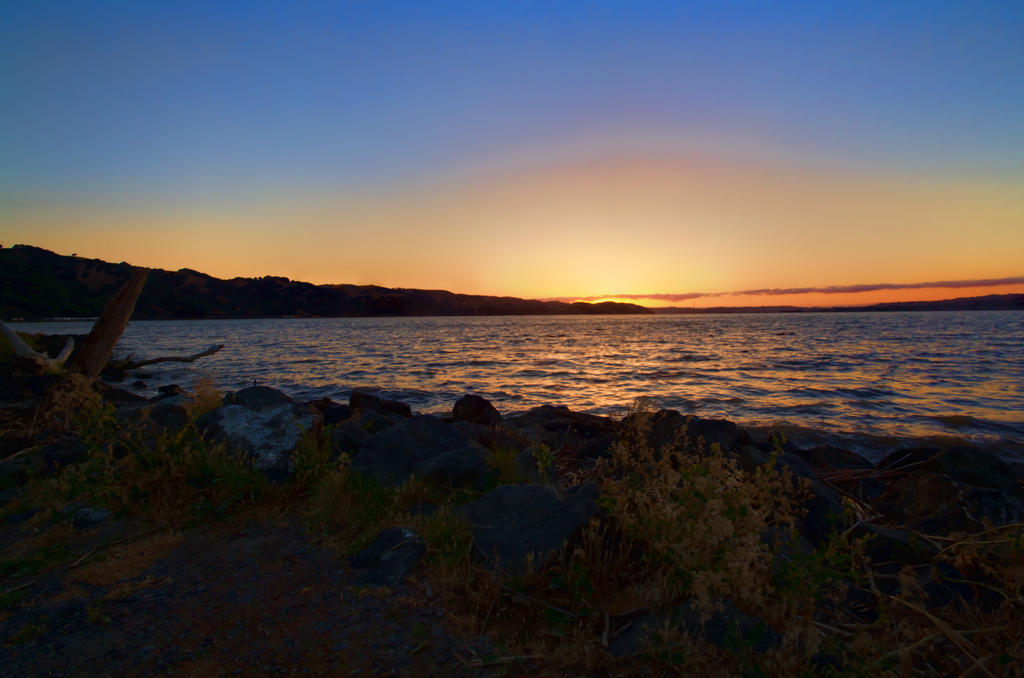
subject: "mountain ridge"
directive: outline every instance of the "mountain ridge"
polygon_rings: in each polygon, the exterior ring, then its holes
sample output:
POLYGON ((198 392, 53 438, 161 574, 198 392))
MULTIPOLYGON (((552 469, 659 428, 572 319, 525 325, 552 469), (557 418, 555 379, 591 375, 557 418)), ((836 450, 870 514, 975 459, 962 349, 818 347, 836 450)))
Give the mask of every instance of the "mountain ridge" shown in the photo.
MULTIPOLYGON (((133 315, 137 319, 236 318, 271 317, 359 317, 410 316, 651 314, 651 310, 635 304, 611 302, 598 303, 542 301, 507 297, 461 294, 440 290, 425 290, 349 284, 318 285, 277 276, 221 279, 185 267, 176 271, 152 268, 133 315)), ((106 302, 136 268, 125 262, 116 263, 56 253, 32 245, 18 245, 0 249, 0 318, 97 317, 106 302)))

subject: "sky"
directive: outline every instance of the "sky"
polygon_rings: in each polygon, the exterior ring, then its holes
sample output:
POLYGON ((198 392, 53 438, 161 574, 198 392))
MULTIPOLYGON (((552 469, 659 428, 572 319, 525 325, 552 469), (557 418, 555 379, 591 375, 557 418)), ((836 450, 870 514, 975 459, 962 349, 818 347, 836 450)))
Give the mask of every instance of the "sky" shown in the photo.
POLYGON ((1024 291, 1024 2, 1006 2, 499 2, 60 2, 7 0, 0 8, 0 244, 33 244, 64 253, 174 270, 187 267, 221 277, 275 275, 318 283, 356 283, 538 298, 631 300, 650 305, 836 305, 1024 291))

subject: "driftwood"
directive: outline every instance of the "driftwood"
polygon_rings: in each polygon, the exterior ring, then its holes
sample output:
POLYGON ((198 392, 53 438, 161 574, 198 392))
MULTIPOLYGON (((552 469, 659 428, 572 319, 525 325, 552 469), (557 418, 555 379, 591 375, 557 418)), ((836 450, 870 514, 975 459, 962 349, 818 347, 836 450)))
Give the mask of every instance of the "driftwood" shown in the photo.
MULTIPOLYGON (((94 379, 107 366, 115 345, 126 327, 148 275, 148 269, 136 269, 131 276, 109 301, 87 337, 83 347, 70 368, 94 379)), ((48 369, 56 371, 63 367, 74 349, 74 341, 71 337, 56 359, 52 358, 31 348, 16 332, 0 321, 0 332, 10 341, 17 357, 30 359, 48 369)), ((163 362, 192 362, 202 357, 214 354, 223 348, 223 344, 215 344, 191 356, 169 356, 137 361, 119 361, 115 368, 121 372, 163 362)))
POLYGON ((189 356, 176 356, 162 357, 138 361, 128 361, 118 364, 118 368, 125 371, 134 369, 153 364, 167 362, 192 362, 199 358, 211 355, 217 352, 223 348, 223 344, 215 344, 200 352, 189 356))
POLYGON ((106 305, 102 314, 95 323, 72 368, 90 378, 94 378, 99 375, 111 356, 114 346, 126 327, 148 274, 148 269, 136 269, 129 279, 106 305))
POLYGON ((0 331, 8 340, 11 344, 17 357, 29 359, 50 370, 56 370, 62 367, 74 349, 74 340, 70 337, 62 350, 54 359, 33 349, 13 330, 0 320, 0 331))

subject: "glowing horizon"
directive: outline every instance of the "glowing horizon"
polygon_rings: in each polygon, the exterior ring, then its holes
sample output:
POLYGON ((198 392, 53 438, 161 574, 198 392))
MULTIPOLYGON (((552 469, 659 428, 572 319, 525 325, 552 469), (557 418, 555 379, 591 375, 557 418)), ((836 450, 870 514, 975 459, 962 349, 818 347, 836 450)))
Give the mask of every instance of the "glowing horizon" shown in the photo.
MULTIPOLYGON (((14 93, 0 108, 0 241, 171 270, 189 268, 222 278, 274 275, 321 284, 354 283, 530 298, 696 294, 690 305, 719 305, 724 291, 813 290, 853 284, 1005 279, 1024 274, 1024 117, 1024 16, 1017 5, 907 2, 845 7, 745 2, 697 7, 655 2, 643 8, 565 3, 550 7, 407 3, 293 8, 270 2, 225 3, 216 11, 186 0, 171 7, 111 3, 13 7, 0 24, 0 80, 14 93)), ((934 288, 732 296, 729 305, 840 305, 931 298, 934 288)))

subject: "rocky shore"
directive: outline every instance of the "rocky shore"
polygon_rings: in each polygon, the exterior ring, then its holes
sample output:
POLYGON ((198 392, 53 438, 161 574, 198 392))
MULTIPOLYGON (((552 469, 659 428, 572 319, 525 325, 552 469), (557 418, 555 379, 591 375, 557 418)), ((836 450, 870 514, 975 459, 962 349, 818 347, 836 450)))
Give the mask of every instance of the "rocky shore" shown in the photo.
MULTIPOLYGON (((642 407, 620 421, 552 406, 502 414, 483 398, 467 394, 443 417, 422 414, 369 392, 353 392, 348 402, 296 402, 280 391, 257 385, 204 402, 204 395, 167 387, 152 401, 100 383, 61 401, 62 376, 15 371, 0 384, 4 429, 0 442, 0 675, 249 675, 283 673, 367 675, 645 675, 702 670, 767 675, 1019 675, 1024 662, 1024 468, 968 447, 896 446, 876 465, 850 451, 825 445, 804 450, 784 440, 754 436, 731 422, 642 407), (180 453, 167 441, 193 429, 204 450, 231 449, 263 480, 244 477, 259 491, 177 517, 152 514, 160 489, 139 485, 99 496, 88 487, 94 469, 137 474, 180 453), (331 536, 337 508, 298 510, 301 502, 321 507, 329 478, 344 485, 345 516, 359 516, 363 489, 397 499, 373 519, 351 518, 331 536), (467 531, 465 560, 435 532, 447 525, 467 531), (84 412, 103 413, 101 428, 77 417, 84 412)), ((218 496, 237 478, 211 469, 192 505, 218 496)))

